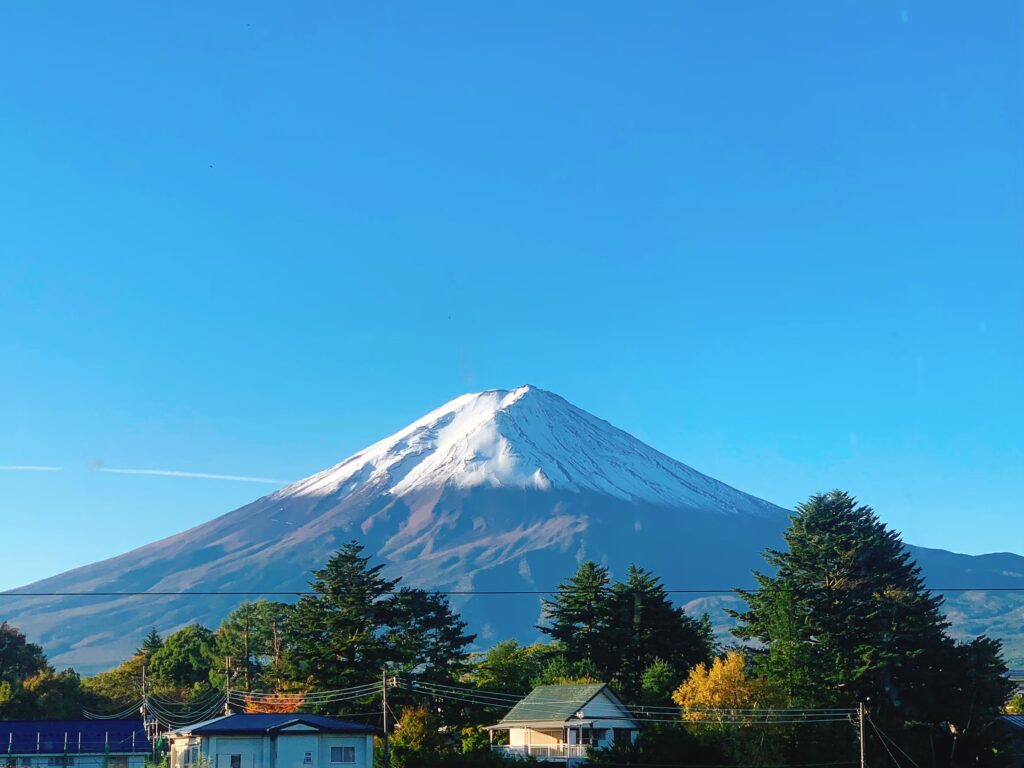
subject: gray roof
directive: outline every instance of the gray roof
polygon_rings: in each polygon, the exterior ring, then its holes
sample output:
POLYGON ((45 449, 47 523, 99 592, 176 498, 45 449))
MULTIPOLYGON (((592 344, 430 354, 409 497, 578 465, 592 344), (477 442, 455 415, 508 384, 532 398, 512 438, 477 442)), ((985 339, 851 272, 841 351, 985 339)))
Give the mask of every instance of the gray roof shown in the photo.
POLYGON ((585 684, 545 685, 536 688, 512 708, 502 720, 501 725, 519 722, 564 721, 571 718, 602 691, 607 688, 607 684, 599 683, 585 684))

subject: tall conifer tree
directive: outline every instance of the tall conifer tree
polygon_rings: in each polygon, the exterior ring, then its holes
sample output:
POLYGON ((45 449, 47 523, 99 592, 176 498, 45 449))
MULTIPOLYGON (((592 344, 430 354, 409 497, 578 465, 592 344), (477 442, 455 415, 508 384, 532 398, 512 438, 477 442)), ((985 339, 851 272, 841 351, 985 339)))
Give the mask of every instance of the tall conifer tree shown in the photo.
MULTIPOLYGON (((1005 672, 998 645, 984 638, 965 646, 956 644, 947 634, 948 623, 941 612, 942 598, 930 592, 897 533, 887 528, 870 509, 842 490, 816 495, 797 507, 785 536, 786 550, 767 550, 764 557, 776 571, 771 575, 757 572, 758 590, 737 590, 749 608, 732 614, 740 621, 734 632, 739 638, 757 640, 766 650, 757 656, 756 671, 782 687, 797 706, 823 707, 867 705, 870 718, 902 739, 903 746, 934 765, 957 764, 947 743, 965 729, 985 731, 1007 695, 999 669, 1005 672)), ((983 739, 973 742, 971 759, 983 762, 983 739)), ((820 749, 835 750, 835 741, 818 744, 820 749)))
POLYGON ((559 586, 558 590, 552 598, 544 601, 544 610, 548 625, 537 627, 557 642, 570 665, 588 661, 605 677, 610 677, 614 670, 612 650, 609 645, 612 622, 611 599, 612 595, 607 568, 589 560, 582 563, 570 579, 559 586))
POLYGON ((394 616, 394 603, 389 598, 399 581, 381 576, 382 565, 371 566, 362 546, 353 541, 342 546, 315 575, 310 587, 315 594, 301 597, 287 623, 288 643, 288 661, 296 680, 316 689, 339 689, 363 684, 379 675, 390 655, 382 635, 385 628, 391 626, 394 616))

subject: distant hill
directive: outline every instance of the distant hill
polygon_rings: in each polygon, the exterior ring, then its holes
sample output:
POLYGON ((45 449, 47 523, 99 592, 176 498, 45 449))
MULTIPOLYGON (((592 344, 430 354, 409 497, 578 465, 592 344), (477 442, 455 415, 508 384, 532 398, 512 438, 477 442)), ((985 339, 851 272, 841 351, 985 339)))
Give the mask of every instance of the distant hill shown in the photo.
MULTIPOLYGON (((671 589, 708 589, 751 585, 751 569, 764 567, 759 554, 766 546, 779 546, 788 511, 699 473, 552 393, 526 386, 464 395, 335 466, 192 529, 125 554, 29 585, 24 591, 281 591, 305 589, 309 576, 344 540, 358 539, 387 564, 389 572, 419 586, 458 590, 537 590, 556 586, 585 558, 598 559, 620 575, 633 560, 655 571, 671 589)), ((108 668, 128 656, 151 625, 165 633, 194 620, 213 626, 242 599, 228 596, 8 598, 0 606, 4 617, 41 642, 56 663, 89 672, 108 668)), ((965 636, 983 632, 1004 638, 1011 658, 1024 667, 1024 592, 949 593, 948 610, 957 632, 965 636)), ((1024 587, 1024 557, 1007 553, 973 557, 939 550, 912 548, 930 584, 939 587, 1024 587)), ((535 638, 541 608, 538 595, 495 595, 454 598, 484 645, 502 637, 535 638)), ((693 610, 708 609, 723 627, 722 606, 736 602, 730 594, 677 594, 693 610)))

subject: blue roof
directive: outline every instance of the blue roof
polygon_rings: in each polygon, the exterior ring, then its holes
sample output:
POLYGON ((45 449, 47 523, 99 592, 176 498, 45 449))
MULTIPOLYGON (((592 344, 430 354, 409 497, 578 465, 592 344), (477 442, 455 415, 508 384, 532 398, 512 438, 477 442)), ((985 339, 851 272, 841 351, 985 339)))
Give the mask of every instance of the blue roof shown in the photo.
POLYGON ((0 755, 15 754, 103 754, 104 752, 146 754, 150 753, 150 744, 141 720, 20 720, 0 721, 0 755))
POLYGON ((1006 723, 1014 727, 1024 730, 1024 715, 1003 715, 1002 718, 1006 723))
POLYGON ((322 732, 332 733, 375 734, 379 730, 373 726, 312 714, 301 713, 275 714, 253 713, 255 714, 236 714, 228 715, 189 727, 181 728, 181 732, 198 735, 263 734, 297 724, 306 725, 322 732))

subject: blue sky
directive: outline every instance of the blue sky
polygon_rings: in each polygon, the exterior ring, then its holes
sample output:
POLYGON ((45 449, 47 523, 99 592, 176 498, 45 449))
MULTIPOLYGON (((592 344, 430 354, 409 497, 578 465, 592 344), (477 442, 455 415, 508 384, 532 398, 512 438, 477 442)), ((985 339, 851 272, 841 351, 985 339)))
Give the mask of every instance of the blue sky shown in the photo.
POLYGON ((60 466, 61 471, 0 470, 0 513, 6 533, 0 587, 11 587, 160 538, 245 503, 274 486, 249 481, 114 474, 99 468, 141 468, 289 480, 323 469, 461 392, 531 383, 554 391, 706 473, 784 506, 834 486, 854 492, 915 543, 973 552, 1024 549, 1024 407, 1024 7, 1017 3, 523 3, 285 4, 250 2, 213 4, 5 3, 0 7, 0 466, 60 466))

